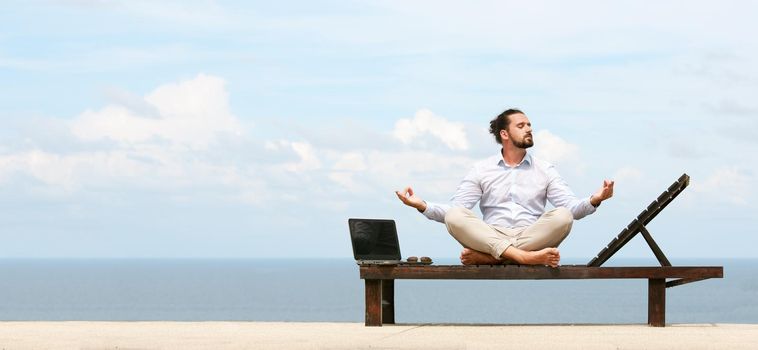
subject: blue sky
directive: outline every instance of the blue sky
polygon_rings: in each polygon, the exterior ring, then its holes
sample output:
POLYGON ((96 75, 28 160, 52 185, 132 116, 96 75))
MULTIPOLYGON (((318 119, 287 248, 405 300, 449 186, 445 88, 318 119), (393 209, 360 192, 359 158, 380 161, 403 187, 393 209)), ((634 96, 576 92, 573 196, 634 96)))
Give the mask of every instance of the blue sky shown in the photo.
MULTIPOLYGON (((461 249, 442 227, 399 203, 392 191, 411 184, 423 199, 445 202, 473 163, 499 150, 487 132, 488 121, 508 107, 519 107, 528 114, 536 130, 535 154, 553 162, 578 195, 589 196, 607 177, 616 180, 616 195, 595 214, 577 222, 561 249, 564 257, 588 260, 683 172, 692 176, 692 185, 648 227, 675 265, 677 257, 755 257, 756 178, 758 169, 752 156, 758 149, 758 43, 754 40, 756 4, 748 1, 642 3, 634 1, 597 2, 435 1, 9 1, 0 15, 0 134, 0 257, 191 257, 244 258, 351 257, 346 220, 350 217, 395 218, 404 255, 456 257, 461 249)), ((652 257, 640 237, 619 253, 621 257, 652 257)))

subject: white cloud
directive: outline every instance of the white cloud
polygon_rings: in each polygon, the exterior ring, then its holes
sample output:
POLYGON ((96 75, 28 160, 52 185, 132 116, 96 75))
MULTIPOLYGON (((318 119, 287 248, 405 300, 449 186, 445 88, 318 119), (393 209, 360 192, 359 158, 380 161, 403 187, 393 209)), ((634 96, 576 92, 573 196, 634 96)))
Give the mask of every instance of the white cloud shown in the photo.
POLYGON ((408 185, 412 185, 419 190, 420 194, 432 201, 446 201, 454 191, 456 186, 473 164, 474 160, 468 157, 418 150, 396 150, 378 145, 372 149, 343 151, 331 148, 321 148, 305 142, 294 142, 281 140, 267 144, 280 150, 285 150, 298 148, 299 161, 273 165, 268 168, 267 181, 275 181, 277 187, 302 189, 295 195, 295 199, 306 197, 346 201, 354 201, 361 196, 373 196, 374 200, 381 198, 393 200, 392 192, 408 185), (314 172, 307 170, 330 169, 326 172, 314 172))
POLYGON ((277 151, 284 148, 289 148, 290 142, 286 140, 279 140, 275 141, 269 140, 264 143, 264 147, 266 150, 273 151, 277 151))
POLYGON ((367 153, 368 167, 365 174, 370 174, 372 184, 378 185, 384 190, 398 190, 406 186, 411 185, 420 190, 419 194, 433 198, 427 198, 436 201, 445 201, 452 195, 457 185, 470 169, 474 163, 474 159, 463 156, 454 156, 432 152, 414 150, 390 152, 377 150, 367 153))
MULTIPOLYGON (((264 182, 260 177, 261 165, 232 163, 212 155, 220 139, 242 134, 243 129, 238 120, 230 111, 224 82, 221 78, 201 74, 193 79, 160 86, 144 98, 144 103, 150 107, 133 109, 122 104, 112 104, 95 111, 85 111, 70 122, 67 131, 80 141, 75 152, 60 153, 53 150, 34 149, 0 153, 0 181, 7 183, 18 175, 29 176, 45 186, 44 193, 70 193, 104 188, 127 191, 134 188, 144 188, 176 194, 175 198, 187 198, 186 188, 214 188, 219 195, 256 204, 261 203, 266 197, 264 182), (112 141, 104 150, 102 140, 112 141)), ((307 167, 313 166, 314 160, 309 154, 308 146, 297 144, 286 144, 303 158, 307 167)))
POLYGON ((469 146, 463 123, 451 122, 436 115, 431 111, 427 109, 422 109, 417 111, 413 119, 401 119, 396 122, 392 135, 405 144, 409 144, 415 140, 429 134, 441 141, 449 148, 453 150, 467 150, 469 146))
MULTIPOLYGON (((248 135, 230 109, 223 79, 202 74, 190 80, 162 85, 143 97, 131 96, 122 104, 118 100, 102 108, 83 112, 70 122, 68 131, 80 142, 76 152, 58 153, 54 151, 36 149, 23 152, 0 154, 0 181, 12 181, 14 174, 22 174, 34 178, 56 193, 107 189, 115 190, 146 189, 166 192, 167 196, 185 201, 193 200, 186 190, 193 188, 208 188, 210 195, 256 204, 301 199, 305 197, 329 199, 341 204, 350 197, 328 198, 339 192, 341 196, 365 195, 378 191, 389 193, 416 176, 421 174, 422 187, 428 185, 431 193, 443 187, 447 196, 464 172, 462 160, 428 152, 383 150, 383 146, 378 144, 374 150, 353 150, 345 151, 316 147, 310 141, 266 140, 257 151, 268 151, 272 154, 263 158, 255 157, 251 163, 237 162, 238 156, 232 155, 229 162, 214 155, 221 139, 230 135, 248 135), (289 192, 289 196, 271 196, 268 190, 271 186, 289 192), (440 186, 441 182, 449 181, 449 174, 453 180, 448 186, 440 186), (330 170, 325 172, 314 171, 324 168, 330 170)), ((462 126, 442 120, 443 128, 434 132, 423 123, 430 114, 420 113, 422 129, 430 135, 444 138, 451 125, 463 134, 462 126)), ((231 153, 242 154, 250 150, 231 149, 231 153)))
POLYGON ((18 172, 22 172, 30 174, 43 183, 60 187, 67 190, 73 186, 72 179, 72 166, 76 159, 65 159, 56 155, 34 150, 15 154, 7 155, 0 157, 0 178, 5 180, 11 175, 18 172))
POLYGON ((753 179, 736 167, 723 167, 715 170, 712 175, 702 182, 692 180, 692 187, 695 192, 707 195, 715 201, 726 202, 739 205, 744 205, 748 204, 748 199, 751 198, 753 179))
POLYGON ((321 168, 321 162, 317 156, 315 150, 312 145, 306 142, 292 142, 290 145, 294 152, 300 157, 300 161, 296 163, 288 163, 284 165, 285 169, 294 172, 300 172, 318 169, 321 168))
POLYGON ((224 196, 224 192, 229 192, 228 198, 237 199, 257 205, 266 199, 263 183, 256 169, 194 161, 157 149, 152 149, 154 159, 147 160, 137 152, 124 150, 107 151, 91 151, 68 155, 62 155, 36 150, 0 156, 0 181, 7 182, 14 174, 25 174, 45 185, 41 192, 52 194, 72 194, 77 191, 103 188, 128 191, 133 188, 145 188, 157 191, 177 194, 177 198, 184 196, 192 197, 192 192, 186 192, 186 188, 216 186, 219 196, 224 196))
POLYGON ((333 171, 329 173, 328 177, 342 188, 349 191, 354 194, 359 193, 367 193, 368 187, 365 180, 371 175, 364 172, 368 169, 366 162, 366 158, 359 151, 339 152, 331 151, 333 157, 337 159, 332 167, 333 171), (362 174, 357 182, 354 178, 354 174, 362 174))
POLYGON ((566 141, 560 137, 547 130, 540 130, 534 134, 535 144, 535 155, 540 158, 552 163, 558 164, 560 163, 579 162, 579 147, 566 141))
POLYGON ((111 185, 122 184, 125 179, 147 183, 156 178, 165 179, 165 174, 160 174, 158 169, 138 160, 136 156, 128 152, 118 151, 95 151, 66 155, 61 155, 39 150, 32 150, 8 155, 0 156, 0 178, 6 181, 9 175, 19 173, 28 175, 45 185, 52 192, 63 192, 68 193, 78 190, 84 185, 100 187, 111 185), (146 176, 153 173, 154 177, 146 176))
POLYGON ((212 142, 225 135, 241 135, 241 128, 236 117, 231 114, 228 104, 228 95, 222 78, 201 74, 193 79, 161 86, 145 97, 145 102, 157 109, 158 115, 141 115, 121 105, 109 105, 97 111, 85 111, 71 123, 71 130, 74 135, 85 141, 94 141, 106 139, 116 141, 123 145, 141 144, 167 141, 174 146, 195 149, 207 149, 212 142))

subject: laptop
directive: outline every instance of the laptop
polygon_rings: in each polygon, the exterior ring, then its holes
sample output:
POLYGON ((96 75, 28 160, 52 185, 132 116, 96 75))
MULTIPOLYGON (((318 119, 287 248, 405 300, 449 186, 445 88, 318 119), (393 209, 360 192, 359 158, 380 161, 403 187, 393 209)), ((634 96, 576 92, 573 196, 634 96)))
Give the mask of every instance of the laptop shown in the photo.
POLYGON ((402 263, 401 256, 396 227, 394 220, 380 219, 368 219, 350 218, 348 221, 354 257, 358 265, 398 265, 402 263))

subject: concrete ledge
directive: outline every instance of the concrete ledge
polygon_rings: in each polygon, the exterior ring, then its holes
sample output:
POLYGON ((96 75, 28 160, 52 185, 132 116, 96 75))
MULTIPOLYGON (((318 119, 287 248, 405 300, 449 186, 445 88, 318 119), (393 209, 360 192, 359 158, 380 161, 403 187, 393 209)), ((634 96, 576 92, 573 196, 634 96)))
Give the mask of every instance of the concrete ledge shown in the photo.
POLYGON ((758 325, 730 324, 672 324, 664 328, 653 328, 646 325, 402 325, 392 325, 378 328, 364 327, 363 323, 206 322, 0 322, 0 349, 247 349, 492 349, 514 348, 547 349, 755 349, 758 342, 758 325))

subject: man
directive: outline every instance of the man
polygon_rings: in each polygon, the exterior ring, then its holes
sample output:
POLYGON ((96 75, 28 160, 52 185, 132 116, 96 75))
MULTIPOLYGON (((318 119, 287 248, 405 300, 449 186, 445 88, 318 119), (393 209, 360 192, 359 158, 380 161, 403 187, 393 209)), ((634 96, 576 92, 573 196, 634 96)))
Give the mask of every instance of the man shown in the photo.
POLYGON ((560 262, 560 253, 556 247, 564 240, 570 231, 573 222, 595 212, 596 208, 613 194, 614 181, 605 180, 600 188, 588 198, 578 199, 552 165, 529 154, 526 149, 534 145, 530 120, 519 109, 508 109, 490 122, 490 132, 494 135, 496 142, 502 146, 500 154, 477 163, 459 185, 449 205, 427 202, 415 195, 411 186, 395 193, 403 203, 420 211, 429 219, 445 223, 450 234, 464 246, 460 258, 463 265, 482 264, 497 264, 511 262, 520 264, 558 266, 560 262), (479 218, 470 210, 479 201, 483 219, 479 218), (545 212, 546 201, 550 202, 556 209, 545 212))

